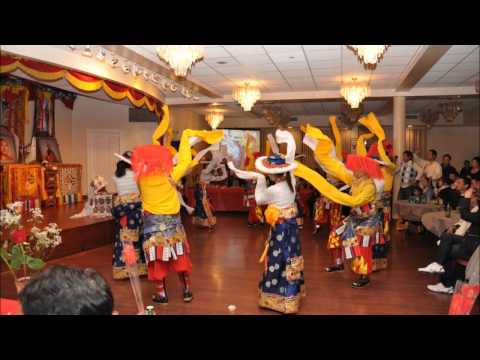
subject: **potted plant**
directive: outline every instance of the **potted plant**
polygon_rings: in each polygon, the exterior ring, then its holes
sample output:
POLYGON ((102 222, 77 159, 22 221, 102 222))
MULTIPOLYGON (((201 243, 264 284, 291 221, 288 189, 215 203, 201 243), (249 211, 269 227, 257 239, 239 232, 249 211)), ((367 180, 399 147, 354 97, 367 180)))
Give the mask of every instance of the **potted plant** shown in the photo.
POLYGON ((18 293, 22 290, 30 278, 31 273, 43 269, 46 264, 45 262, 51 254, 54 248, 58 246, 62 242, 60 234, 61 230, 55 223, 50 223, 46 226, 42 226, 44 218, 40 208, 35 208, 30 210, 30 217, 26 219, 26 223, 32 223, 30 231, 28 235, 22 222, 23 205, 20 201, 7 205, 8 208, 0 210, 0 222, 2 233, 2 240, 0 244, 0 257, 12 274, 18 293))

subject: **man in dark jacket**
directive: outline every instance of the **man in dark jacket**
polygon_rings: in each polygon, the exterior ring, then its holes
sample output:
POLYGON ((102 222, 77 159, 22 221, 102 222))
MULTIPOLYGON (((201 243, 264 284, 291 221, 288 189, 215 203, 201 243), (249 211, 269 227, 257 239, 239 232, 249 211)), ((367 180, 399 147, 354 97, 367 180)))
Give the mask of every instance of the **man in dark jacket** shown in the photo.
POLYGON ((461 221, 452 228, 443 233, 440 239, 439 249, 435 261, 424 268, 419 268, 419 272, 442 274, 441 282, 435 285, 428 285, 427 287, 430 291, 452 294, 456 280, 460 280, 464 275, 464 269, 458 269, 457 260, 468 260, 480 243, 480 225, 479 194, 470 187, 460 199, 459 206, 461 221), (466 233, 462 234, 454 234, 462 230, 466 233))
POLYGON ((457 170, 450 164, 451 160, 451 155, 449 154, 444 154, 442 160, 442 165, 441 163, 442 169, 442 178, 445 182, 450 184, 450 174, 455 173, 453 174, 458 174, 457 170))

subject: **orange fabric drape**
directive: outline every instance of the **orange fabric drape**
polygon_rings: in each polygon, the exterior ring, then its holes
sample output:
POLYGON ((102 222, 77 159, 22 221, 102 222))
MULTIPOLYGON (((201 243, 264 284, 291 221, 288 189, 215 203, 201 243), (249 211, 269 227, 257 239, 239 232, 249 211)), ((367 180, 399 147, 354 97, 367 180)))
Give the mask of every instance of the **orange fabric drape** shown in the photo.
POLYGON ((64 78, 74 87, 84 92, 94 92, 103 89, 104 92, 113 99, 119 101, 127 98, 135 106, 139 108, 144 106, 150 111, 155 112, 160 119, 163 115, 162 107, 163 103, 132 88, 77 71, 64 69, 64 68, 35 61, 6 55, 0 55, 0 73, 8 73, 13 72, 18 69, 30 76, 36 79, 46 81, 56 81, 64 78))

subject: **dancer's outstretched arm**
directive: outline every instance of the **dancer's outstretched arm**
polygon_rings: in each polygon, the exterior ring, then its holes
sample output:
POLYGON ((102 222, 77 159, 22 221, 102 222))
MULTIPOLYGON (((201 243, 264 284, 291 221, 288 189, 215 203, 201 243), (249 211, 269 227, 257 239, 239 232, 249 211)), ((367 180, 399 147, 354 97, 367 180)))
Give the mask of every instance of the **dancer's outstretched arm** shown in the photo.
POLYGON ((376 190, 375 184, 372 182, 365 182, 360 191, 354 195, 345 194, 331 184, 322 176, 313 170, 302 164, 297 161, 297 167, 294 172, 295 176, 302 178, 309 182, 313 186, 324 196, 330 200, 339 204, 352 207, 360 206, 375 200, 376 190))

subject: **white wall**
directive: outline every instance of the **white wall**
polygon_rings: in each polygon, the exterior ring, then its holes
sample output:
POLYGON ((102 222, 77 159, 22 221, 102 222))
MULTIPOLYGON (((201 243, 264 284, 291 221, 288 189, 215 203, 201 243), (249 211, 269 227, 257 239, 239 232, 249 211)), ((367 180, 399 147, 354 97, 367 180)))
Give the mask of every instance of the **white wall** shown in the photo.
POLYGON ((479 141, 480 135, 480 127, 433 127, 427 131, 427 149, 432 148, 436 150, 440 161, 443 154, 448 153, 452 156, 452 163, 459 171, 463 165, 463 161, 480 155, 480 145, 479 141))
MULTIPOLYGON (((79 96, 75 102, 71 120, 71 137, 67 135, 69 125, 68 118, 61 124, 57 122, 57 137, 61 143, 68 143, 65 146, 61 145, 62 156, 74 163, 79 163, 83 165, 83 175, 82 188, 86 194, 88 180, 86 175, 87 169, 87 129, 113 129, 120 130, 120 142, 121 152, 132 149, 136 146, 151 143, 151 136, 157 125, 156 123, 130 123, 128 120, 128 106, 98 100, 81 96, 79 96), (65 140, 59 138, 65 136, 65 140), (70 141, 71 146, 67 145, 70 141)), ((171 124, 177 139, 183 129, 187 128, 198 129, 204 129, 206 124, 198 115, 190 111, 171 109, 171 124)), ((106 177, 106 180, 110 183, 109 174, 98 174, 106 177)))

